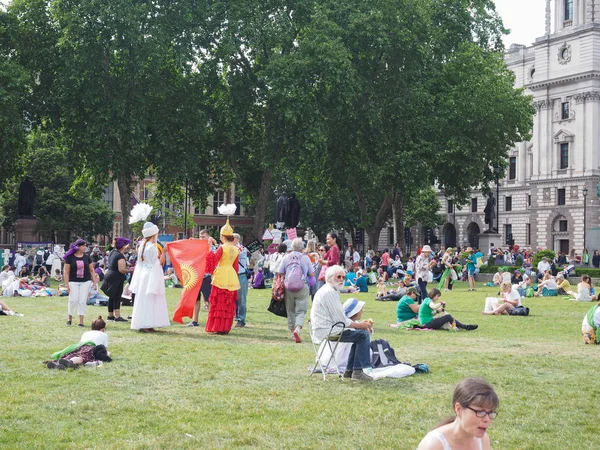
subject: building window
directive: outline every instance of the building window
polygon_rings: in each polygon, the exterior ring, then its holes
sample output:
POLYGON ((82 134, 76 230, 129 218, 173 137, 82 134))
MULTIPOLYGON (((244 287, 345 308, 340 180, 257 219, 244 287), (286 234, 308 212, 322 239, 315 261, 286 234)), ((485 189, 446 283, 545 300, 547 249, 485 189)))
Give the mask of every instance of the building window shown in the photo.
POLYGON ((566 203, 566 189, 562 188, 564 189, 558 189, 557 192, 557 204, 560 205, 565 205, 566 203))
POLYGON ((515 157, 510 157, 509 160, 509 180, 515 180, 516 178, 516 166, 517 158, 515 157))
POLYGON ((512 238, 513 240, 512 231, 512 224, 506 224, 508 225, 504 225, 505 239, 505 245, 512 245, 512 238))
POLYGON ((237 216, 241 215, 241 200, 240 196, 236 194, 235 196, 235 200, 236 208, 235 215, 237 216))
POLYGON ((569 106, 570 108, 569 102, 563 102, 561 105, 561 119, 566 120, 564 119, 569 119, 569 106))
POLYGON ((106 188, 105 188, 103 196, 103 199, 107 204, 112 211, 113 209, 114 185, 114 183, 110 182, 106 188))
POLYGON ((531 196, 529 193, 527 196, 527 203, 528 207, 531 207, 531 196))
POLYGON ((450 200, 448 200, 447 203, 447 211, 448 213, 452 213, 453 211, 453 202, 450 200))
POLYGON ((512 211, 512 196, 506 196, 505 199, 505 211, 512 211))
POLYGON ((472 198, 471 201, 471 212, 477 212, 478 205, 477 204, 477 198, 472 198))
POLYGON ((530 245, 531 243, 531 225, 532 224, 528 223, 526 225, 526 245, 530 245))
POLYGON ((218 215, 218 207, 224 203, 225 201, 225 193, 222 191, 217 191, 213 196, 213 215, 218 215))
POLYGON ((572 20, 573 20, 573 0, 565 0, 564 19, 565 21, 572 20))
POLYGON ((559 232, 567 232, 568 230, 568 221, 566 220, 559 220, 559 232))
POLYGON ((149 200, 150 199, 152 194, 151 190, 148 186, 144 186, 143 191, 143 197, 145 201, 149 200))
POLYGON ((388 227, 388 243, 389 245, 393 245, 394 243, 394 228, 392 227, 388 227))
POLYGON ((567 169, 569 164, 569 144, 567 143, 561 143, 560 146, 560 169, 567 169))

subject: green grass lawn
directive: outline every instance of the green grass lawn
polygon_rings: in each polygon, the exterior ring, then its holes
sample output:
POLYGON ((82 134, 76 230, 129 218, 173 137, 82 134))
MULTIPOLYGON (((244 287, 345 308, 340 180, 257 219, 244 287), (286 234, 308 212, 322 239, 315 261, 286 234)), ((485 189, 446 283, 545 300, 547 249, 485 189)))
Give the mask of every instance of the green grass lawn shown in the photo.
MULTIPOLYGON (((80 339, 83 329, 66 325, 67 297, 3 299, 25 317, 0 317, 1 356, 0 361, 0 448, 54 448, 175 449, 196 448, 387 448, 412 449, 441 417, 450 415, 453 388, 463 377, 481 376, 493 384, 500 397, 499 415, 489 430, 494 449, 598 449, 600 395, 597 382, 600 348, 583 344, 580 334, 581 321, 591 304, 558 299, 525 299, 524 304, 532 309, 530 317, 480 316, 486 295, 494 295, 497 289, 478 286, 477 292, 469 293, 462 282, 457 289, 441 298, 447 302, 447 311, 464 323, 479 323, 479 329, 468 333, 400 331, 387 326, 395 320, 396 302, 376 302, 374 292, 357 296, 367 302, 365 316, 375 319, 375 337, 389 340, 400 360, 429 365, 431 374, 361 383, 329 377, 325 383, 319 375, 309 377, 307 369, 315 357, 306 331, 302 345, 295 344, 288 335, 286 321, 267 312, 269 290, 248 292, 248 326, 224 336, 206 335, 202 327, 188 328, 176 324, 157 334, 144 334, 130 330, 128 324, 108 324, 112 362, 101 367, 64 371, 47 370, 41 363, 53 353, 80 339)), ((87 306, 86 326, 98 315, 106 316, 106 308, 87 306)), ((181 290, 169 289, 168 294, 169 311, 172 315, 181 290)), ((200 321, 204 325, 207 313, 202 311, 200 321)), ((123 307, 124 316, 130 314, 131 308, 123 307)))

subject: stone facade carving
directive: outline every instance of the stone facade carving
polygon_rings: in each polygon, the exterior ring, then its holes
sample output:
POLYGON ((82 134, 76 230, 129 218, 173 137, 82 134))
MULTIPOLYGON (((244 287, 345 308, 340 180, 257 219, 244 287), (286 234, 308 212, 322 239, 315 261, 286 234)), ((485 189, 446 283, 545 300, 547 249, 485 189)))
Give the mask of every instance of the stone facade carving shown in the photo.
POLYGON ((543 197, 544 201, 550 201, 551 199, 551 189, 549 188, 543 188, 543 197))
POLYGON ((558 48, 558 62, 563 65, 567 64, 571 61, 572 53, 571 45, 565 42, 558 48))
POLYGON ((577 199, 578 197, 579 188, 576 186, 571 186, 570 193, 570 198, 573 199, 577 199))

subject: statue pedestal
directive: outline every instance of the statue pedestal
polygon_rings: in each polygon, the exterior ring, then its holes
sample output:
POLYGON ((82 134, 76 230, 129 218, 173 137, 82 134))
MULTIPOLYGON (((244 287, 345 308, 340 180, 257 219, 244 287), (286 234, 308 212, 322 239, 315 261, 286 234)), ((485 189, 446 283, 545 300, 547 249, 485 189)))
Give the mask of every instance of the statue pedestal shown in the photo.
MULTIPOLYGON (((490 245, 493 243, 495 247, 501 246, 502 242, 501 241, 501 235, 497 233, 482 233, 478 235, 479 248, 485 257, 489 254, 490 245)), ((484 258, 484 263, 486 260, 484 258)))
POLYGON ((21 241, 30 242, 39 242, 39 237, 35 230, 37 222, 37 219, 33 218, 18 218, 16 224, 15 228, 16 238, 15 236, 17 242, 21 241))

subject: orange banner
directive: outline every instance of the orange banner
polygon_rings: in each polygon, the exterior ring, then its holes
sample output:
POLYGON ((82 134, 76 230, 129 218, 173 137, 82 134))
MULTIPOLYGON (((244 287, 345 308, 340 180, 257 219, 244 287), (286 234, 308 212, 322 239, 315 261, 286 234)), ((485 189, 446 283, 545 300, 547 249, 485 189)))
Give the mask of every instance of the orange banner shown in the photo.
POLYGON ((171 242, 167 246, 167 250, 172 264, 178 278, 181 282, 183 287, 180 300, 175 312, 172 320, 179 323, 183 323, 183 317, 187 317, 192 318, 194 309, 202 283, 206 266, 206 257, 210 250, 209 242, 205 240, 191 239, 171 242))

